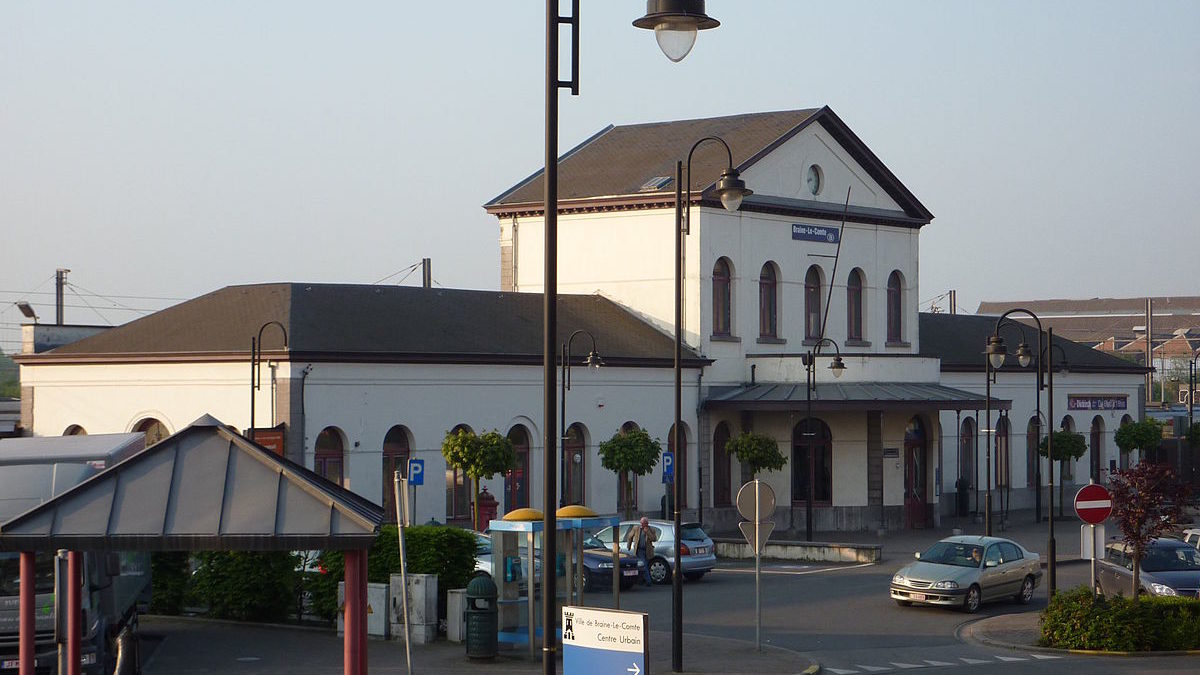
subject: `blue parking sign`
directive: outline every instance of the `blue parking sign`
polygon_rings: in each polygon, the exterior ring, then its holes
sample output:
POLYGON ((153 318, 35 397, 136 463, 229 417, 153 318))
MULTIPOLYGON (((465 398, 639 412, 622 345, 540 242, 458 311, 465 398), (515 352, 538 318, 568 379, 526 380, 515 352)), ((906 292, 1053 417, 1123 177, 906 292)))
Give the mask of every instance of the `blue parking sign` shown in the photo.
POLYGON ((663 454, 662 463, 663 467, 662 480, 663 484, 672 482, 674 478, 674 455, 672 451, 665 451, 663 454))
POLYGON ((410 485, 417 486, 423 485, 424 467, 424 460, 418 459, 410 459, 408 463, 408 482, 410 485))

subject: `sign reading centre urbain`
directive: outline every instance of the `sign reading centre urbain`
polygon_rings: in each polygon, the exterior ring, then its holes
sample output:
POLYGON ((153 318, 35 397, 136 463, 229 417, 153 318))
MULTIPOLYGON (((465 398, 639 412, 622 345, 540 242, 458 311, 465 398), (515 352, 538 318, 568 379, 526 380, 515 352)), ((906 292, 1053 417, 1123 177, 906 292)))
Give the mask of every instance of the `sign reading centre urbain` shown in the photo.
POLYGON ((812 241, 828 243, 839 243, 840 239, 840 229, 836 227, 809 225, 794 223, 792 225, 792 240, 812 241))
POLYGON ((563 675, 640 675, 645 672, 648 659, 648 627, 644 613, 570 606, 563 606, 562 615, 563 675))

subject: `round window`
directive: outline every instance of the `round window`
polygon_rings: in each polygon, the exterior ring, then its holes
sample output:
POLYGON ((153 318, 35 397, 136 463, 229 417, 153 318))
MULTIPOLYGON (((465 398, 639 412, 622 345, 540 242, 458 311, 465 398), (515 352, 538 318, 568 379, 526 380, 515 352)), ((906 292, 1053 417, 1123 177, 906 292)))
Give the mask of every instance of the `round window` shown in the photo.
POLYGON ((819 195, 823 187, 823 171, 819 165, 814 164, 809 166, 806 178, 806 183, 809 191, 813 196, 819 195))

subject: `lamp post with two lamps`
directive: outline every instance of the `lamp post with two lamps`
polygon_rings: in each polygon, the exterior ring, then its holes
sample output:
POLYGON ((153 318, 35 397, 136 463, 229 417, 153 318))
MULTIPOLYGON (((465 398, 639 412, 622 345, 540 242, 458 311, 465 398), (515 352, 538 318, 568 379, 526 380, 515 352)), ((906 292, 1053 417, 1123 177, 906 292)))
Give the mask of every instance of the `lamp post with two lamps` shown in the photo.
MULTIPOLYGON (((555 427, 555 368, 557 336, 557 226, 558 204, 558 92, 565 87, 577 96, 579 88, 579 0, 572 0, 570 16, 559 15, 560 0, 546 0, 545 118, 544 223, 543 383, 544 467, 543 493, 544 561, 555 561, 557 554, 554 533, 557 527, 554 505, 557 498, 556 473, 552 469, 552 454, 557 445, 557 431, 555 427), (571 26, 571 80, 559 80, 559 32, 562 25, 571 26)), ((719 22, 706 15, 704 0, 647 0, 647 14, 633 22, 635 27, 654 30, 659 46, 671 61, 681 61, 692 48, 698 31, 717 27, 719 22)), ((556 564, 543 564, 542 578, 543 674, 552 675, 556 670, 557 635, 556 596, 556 564)))
MULTIPOLYGON (((692 172, 691 166, 693 155, 697 148, 708 140, 720 143, 726 151, 728 163, 714 189, 723 207, 730 212, 735 212, 740 208, 743 198, 753 193, 740 178, 738 170, 733 166, 732 153, 727 143, 719 137, 711 136, 696 141, 687 153, 686 174, 683 161, 677 161, 675 187, 674 286, 674 311, 675 335, 673 375, 674 413, 673 434, 677 457, 686 451, 684 434, 682 428, 682 387, 681 374, 682 340, 683 250, 684 237, 690 232, 690 209, 692 198, 691 184, 692 172)), ((672 625, 672 667, 675 672, 682 671, 682 575, 678 566, 672 577, 673 602, 672 625)), ((682 482, 677 475, 672 483, 674 543, 674 560, 681 561, 681 502, 680 487, 682 482)))
POLYGON ((812 400, 816 385, 815 365, 816 357, 820 355, 822 346, 829 343, 835 350, 835 355, 829 367, 834 378, 840 378, 845 368, 837 343, 829 337, 821 337, 803 357, 803 362, 806 368, 806 416, 804 430, 801 432, 806 441, 805 445, 808 462, 808 476, 806 494, 806 540, 811 542, 813 538, 813 509, 816 463, 814 443, 815 430, 812 412, 812 400))
POLYGON ((562 346, 562 361, 560 411, 561 415, 561 430, 560 469, 561 492, 559 506, 565 506, 568 502, 568 488, 567 475, 569 462, 566 456, 566 446, 568 438, 565 408, 565 400, 566 392, 571 389, 571 345, 575 337, 582 334, 587 336, 591 342, 591 349, 583 363, 590 368, 599 369, 604 363, 597 350, 595 338, 588 330, 578 329, 572 333, 568 339, 562 346))

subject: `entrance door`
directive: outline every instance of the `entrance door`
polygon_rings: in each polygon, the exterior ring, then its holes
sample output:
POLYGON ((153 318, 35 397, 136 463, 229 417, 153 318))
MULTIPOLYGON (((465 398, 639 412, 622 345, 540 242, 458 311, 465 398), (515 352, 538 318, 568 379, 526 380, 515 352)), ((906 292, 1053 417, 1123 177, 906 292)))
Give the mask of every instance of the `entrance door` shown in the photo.
POLYGON ((926 446, 924 429, 919 419, 914 417, 910 422, 905 432, 904 453, 905 482, 904 497, 905 526, 909 528, 924 528, 926 524, 927 505, 926 488, 926 446))

